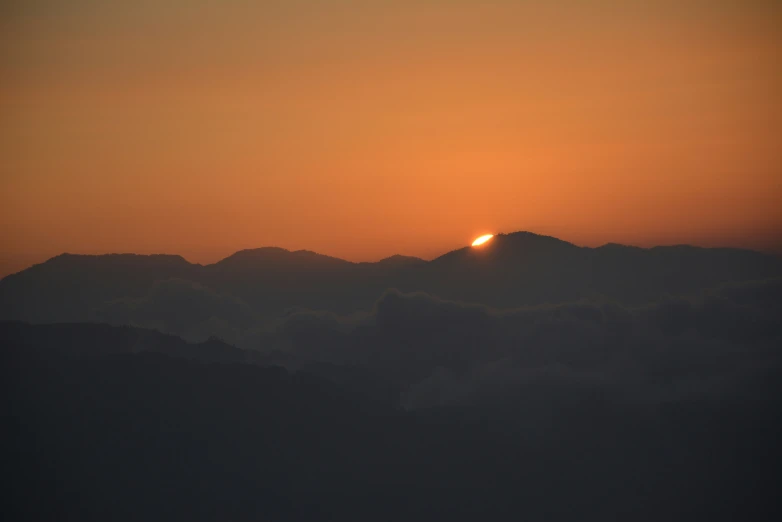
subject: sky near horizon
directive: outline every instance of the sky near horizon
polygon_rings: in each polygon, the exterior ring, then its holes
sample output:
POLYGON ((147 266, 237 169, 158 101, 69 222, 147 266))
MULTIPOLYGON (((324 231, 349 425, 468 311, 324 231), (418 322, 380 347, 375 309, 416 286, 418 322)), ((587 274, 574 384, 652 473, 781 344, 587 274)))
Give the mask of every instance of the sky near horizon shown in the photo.
POLYGON ((175 0, 97 1, 14 0, 0 4, 0 277, 61 253, 177 253, 194 262, 213 262, 237 250, 263 246, 307 249, 356 261, 375 260, 397 253, 428 258, 467 244, 480 234, 528 230, 591 246, 612 242, 642 245, 685 243, 782 251, 782 4, 772 0, 596 1, 336 0, 239 1, 175 0))

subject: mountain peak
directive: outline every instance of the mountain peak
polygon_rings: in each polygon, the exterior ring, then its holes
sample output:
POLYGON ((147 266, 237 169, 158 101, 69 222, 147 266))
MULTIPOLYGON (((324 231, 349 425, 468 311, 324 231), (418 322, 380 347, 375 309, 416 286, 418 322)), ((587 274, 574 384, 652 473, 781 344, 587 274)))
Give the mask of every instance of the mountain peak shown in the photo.
POLYGON ((227 257, 223 260, 234 258, 251 258, 275 255, 283 255, 291 253, 291 251, 280 247, 268 246, 270 247, 263 247, 248 249, 242 249, 227 257))
POLYGON ((552 236, 544 235, 526 231, 517 231, 519 232, 506 233, 500 233, 495 236, 494 240, 500 239, 502 241, 515 244, 537 244, 541 245, 545 244, 550 245, 556 245, 570 247, 576 247, 576 245, 552 236))
POLYGON ((157 260, 186 261, 182 256, 174 254, 148 254, 126 253, 91 254, 76 254, 65 252, 49 259, 47 262, 54 261, 54 262, 72 259, 96 259, 100 258, 104 259, 121 260, 138 260, 142 259, 157 260))
POLYGON ((99 266, 103 267, 110 266, 121 268, 144 267, 159 267, 182 268, 192 265, 185 258, 179 255, 163 254, 145 254, 123 253, 99 254, 78 254, 64 253, 49 259, 43 263, 34 266, 30 269, 43 266, 52 267, 76 267, 99 266))
POLYGON ((406 256, 397 254, 382 259, 376 262, 377 264, 398 266, 414 265, 419 264, 427 262, 420 258, 412 256, 406 256))
POLYGON ((310 262, 326 262, 334 264, 349 264, 349 262, 341 259, 321 254, 308 250, 299 250, 293 251, 278 247, 262 247, 258 248, 241 250, 231 255, 216 263, 219 267, 229 264, 262 263, 271 262, 269 263, 310 262))

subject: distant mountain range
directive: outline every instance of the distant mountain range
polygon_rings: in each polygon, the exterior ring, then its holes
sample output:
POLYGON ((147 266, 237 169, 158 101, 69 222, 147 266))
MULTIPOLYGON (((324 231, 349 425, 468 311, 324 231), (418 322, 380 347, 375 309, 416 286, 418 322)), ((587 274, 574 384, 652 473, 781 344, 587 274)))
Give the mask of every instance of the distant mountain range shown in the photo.
POLYGON ((778 258, 741 250, 682 247, 640 249, 614 245, 591 249, 528 233, 500 235, 484 247, 459 249, 429 262, 398 256, 378 263, 353 263, 316 254, 271 248, 240 252, 212 266, 194 265, 177 256, 60 256, 0 281, 1 315, 31 322, 0 320, 0 368, 4 385, 0 457, 10 481, 2 520, 563 520, 779 520, 778 486, 782 468, 782 280, 778 258))
POLYGON ((356 263, 303 250, 293 251, 271 247, 240 251, 212 265, 189 264, 182 256, 118 254, 92 256, 64 254, 0 280, 0 319, 39 322, 96 321, 150 327, 196 339, 215 333, 236 341, 231 332, 246 331, 265 321, 285 316, 292 309, 311 309, 343 314, 370 310, 384 291, 392 287, 405 292, 422 292, 445 299, 484 304, 498 309, 587 299, 613 300, 626 304, 641 304, 668 295, 684 295, 727 283, 782 277, 782 258, 743 249, 672 246, 647 249, 611 244, 596 248, 580 247, 552 237, 525 232, 498 235, 482 247, 457 249, 430 261, 397 255, 374 263, 356 263))

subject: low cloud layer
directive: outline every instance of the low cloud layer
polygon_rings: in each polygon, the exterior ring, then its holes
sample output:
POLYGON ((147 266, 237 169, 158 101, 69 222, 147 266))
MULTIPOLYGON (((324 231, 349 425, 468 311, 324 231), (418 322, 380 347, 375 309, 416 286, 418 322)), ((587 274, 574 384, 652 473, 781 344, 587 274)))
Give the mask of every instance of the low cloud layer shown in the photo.
POLYGON ((672 297, 632 309, 612 302, 581 302, 507 310, 441 300, 425 294, 388 291, 379 300, 370 316, 352 321, 329 314, 301 312, 289 315, 279 332, 290 352, 301 358, 379 368, 401 385, 401 402, 410 408, 489 400, 517 400, 544 393, 549 400, 592 394, 612 401, 657 404, 671 401, 720 399, 763 400, 778 396, 777 378, 782 376, 782 279, 722 287, 690 298, 672 297))
POLYGON ((141 298, 124 298, 111 301, 93 311, 92 315, 94 320, 117 325, 125 324, 156 329, 178 335, 191 340, 202 340, 212 334, 232 342, 241 341, 247 330, 259 322, 259 316, 241 299, 212 290, 199 283, 187 280, 174 278, 155 282, 141 298))

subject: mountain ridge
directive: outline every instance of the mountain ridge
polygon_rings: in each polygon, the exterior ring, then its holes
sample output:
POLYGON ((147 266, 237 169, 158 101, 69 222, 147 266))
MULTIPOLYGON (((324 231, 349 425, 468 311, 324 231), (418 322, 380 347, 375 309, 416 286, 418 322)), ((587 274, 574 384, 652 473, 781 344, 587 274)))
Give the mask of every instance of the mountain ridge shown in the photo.
POLYGON ((291 251, 277 247, 242 250, 212 265, 191 264, 181 256, 122 254, 96 255, 61 255, 0 280, 0 319, 36 322, 68 322, 93 321, 154 327, 193 340, 216 334, 237 343, 247 336, 258 339, 257 326, 282 319, 290 309, 320 311, 343 315, 369 311, 385 291, 420 292, 447 300, 476 303, 500 309, 606 298, 637 306, 670 295, 686 295, 723 284, 782 277, 782 258, 744 249, 667 246, 648 249, 611 244, 595 248, 581 247, 556 238, 527 232, 499 234, 482 246, 458 248, 429 261, 397 255, 374 262, 356 263, 306 250, 291 251))
POLYGON ((203 264, 190 261, 182 255, 166 253, 144 254, 129 252, 114 252, 99 254, 79 254, 64 252, 39 263, 34 264, 20 271, 6 275, 0 281, 42 265, 66 261, 106 259, 111 260, 141 260, 174 262, 191 266, 207 268, 238 260, 264 259, 273 256, 291 256, 295 258, 308 258, 335 261, 356 266, 361 265, 370 265, 389 264, 403 261, 411 263, 431 263, 459 252, 463 252, 487 248, 494 242, 504 240, 529 242, 534 241, 540 244, 558 245, 559 247, 580 249, 588 251, 613 250, 621 249, 640 252, 684 250, 696 251, 749 252, 778 259, 781 258, 773 253, 753 249, 725 246, 707 247, 682 243, 647 247, 613 242, 609 242, 595 247, 578 245, 552 236, 526 231, 517 231, 508 233, 497 233, 492 240, 480 247, 463 246, 443 253, 429 260, 418 257, 401 254, 394 254, 375 261, 353 261, 305 249, 292 250, 276 246, 265 246, 239 250, 215 262, 203 264))

